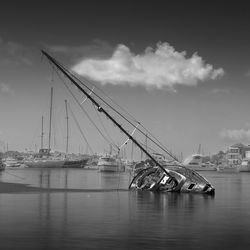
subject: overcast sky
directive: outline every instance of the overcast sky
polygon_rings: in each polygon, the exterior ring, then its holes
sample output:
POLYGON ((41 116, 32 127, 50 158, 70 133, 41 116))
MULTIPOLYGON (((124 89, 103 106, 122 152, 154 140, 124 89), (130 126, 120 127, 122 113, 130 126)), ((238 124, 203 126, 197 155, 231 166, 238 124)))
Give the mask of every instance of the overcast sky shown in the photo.
MULTIPOLYGON (((45 116, 45 144, 48 136, 48 118, 50 87, 55 88, 55 111, 53 145, 54 149, 64 150, 65 145, 65 122, 64 99, 70 99, 69 95, 53 72, 46 60, 41 58, 40 49, 45 49, 66 66, 81 75, 93 80, 148 128, 163 143, 178 155, 182 152, 186 155, 196 152, 200 143, 205 154, 214 153, 235 142, 250 144, 250 59, 250 25, 249 8, 244 1, 150 1, 72 1, 68 2, 58 1, 9 1, 1 1, 0 18, 0 150, 4 150, 2 145, 8 143, 9 149, 22 151, 40 147, 41 116, 45 116)), ((75 111, 87 139, 95 152, 101 152, 108 147, 88 121, 76 109, 75 111)), ((75 125, 71 119, 70 151, 77 152, 86 150, 75 125)), ((111 135, 118 144, 122 143, 116 133, 111 131, 111 135)))

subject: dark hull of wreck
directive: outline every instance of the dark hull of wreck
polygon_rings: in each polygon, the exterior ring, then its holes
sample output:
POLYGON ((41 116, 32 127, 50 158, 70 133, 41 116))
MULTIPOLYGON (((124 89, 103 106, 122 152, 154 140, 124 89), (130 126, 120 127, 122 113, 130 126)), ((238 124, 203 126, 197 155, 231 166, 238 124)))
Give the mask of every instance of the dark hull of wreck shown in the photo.
POLYGON ((157 192, 172 192, 195 193, 214 195, 215 194, 215 190, 209 182, 195 171, 188 169, 183 166, 179 165, 172 165, 170 166, 166 166, 166 173, 161 169, 154 167, 143 168, 137 171, 136 175, 130 184, 129 189, 145 190, 157 192))

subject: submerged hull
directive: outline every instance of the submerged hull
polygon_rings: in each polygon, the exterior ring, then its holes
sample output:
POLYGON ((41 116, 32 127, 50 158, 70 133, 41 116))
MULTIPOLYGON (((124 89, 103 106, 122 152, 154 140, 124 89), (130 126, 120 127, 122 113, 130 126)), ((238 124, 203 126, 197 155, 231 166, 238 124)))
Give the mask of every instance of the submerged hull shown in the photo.
POLYGON ((145 168, 141 168, 141 170, 139 170, 129 186, 130 189, 143 190, 155 191, 162 192, 173 192, 196 193, 207 194, 214 195, 215 190, 207 180, 200 175, 195 171, 189 169, 181 165, 170 165, 165 167, 165 171, 157 167, 153 166, 145 168))

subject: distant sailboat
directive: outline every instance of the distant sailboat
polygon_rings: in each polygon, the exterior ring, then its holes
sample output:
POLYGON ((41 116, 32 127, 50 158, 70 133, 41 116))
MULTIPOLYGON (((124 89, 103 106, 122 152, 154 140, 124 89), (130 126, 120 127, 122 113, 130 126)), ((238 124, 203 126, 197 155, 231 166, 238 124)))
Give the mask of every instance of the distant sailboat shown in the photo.
POLYGON ((67 130, 66 143, 66 155, 60 155, 62 154, 54 155, 56 154, 51 154, 51 130, 52 116, 53 94, 53 88, 51 88, 50 114, 49 127, 49 141, 48 148, 44 148, 43 145, 43 138, 44 134, 43 129, 43 117, 42 115, 41 137, 41 147, 38 154, 36 154, 34 158, 30 159, 24 161, 24 164, 31 168, 83 168, 86 164, 88 160, 89 159, 68 159, 67 154, 68 156, 68 137, 69 139, 68 132, 68 117, 67 106, 67 102, 65 99, 66 117, 67 130))

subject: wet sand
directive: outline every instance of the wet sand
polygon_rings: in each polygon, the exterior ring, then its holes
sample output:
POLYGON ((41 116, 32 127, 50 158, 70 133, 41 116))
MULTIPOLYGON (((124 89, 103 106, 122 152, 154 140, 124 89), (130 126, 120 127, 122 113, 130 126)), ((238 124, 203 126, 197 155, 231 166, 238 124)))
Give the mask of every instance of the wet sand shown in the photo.
POLYGON ((129 191, 126 189, 73 189, 55 188, 47 188, 33 187, 29 185, 25 184, 21 184, 4 182, 0 182, 0 194, 3 193, 31 193, 50 192, 106 192, 129 191))

